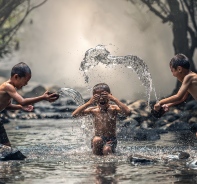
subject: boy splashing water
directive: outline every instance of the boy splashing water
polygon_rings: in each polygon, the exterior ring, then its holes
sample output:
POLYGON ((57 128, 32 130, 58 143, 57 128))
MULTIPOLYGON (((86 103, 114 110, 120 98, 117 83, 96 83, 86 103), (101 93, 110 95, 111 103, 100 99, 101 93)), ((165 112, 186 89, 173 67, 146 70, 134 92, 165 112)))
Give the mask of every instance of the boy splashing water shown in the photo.
POLYGON ((169 109, 169 107, 176 105, 186 100, 187 97, 189 93, 190 93, 195 100, 197 100, 197 74, 193 72, 190 70, 190 66, 189 59, 183 54, 177 54, 171 59, 170 64, 170 68, 173 75, 175 77, 181 82, 182 82, 182 84, 177 94, 167 98, 161 100, 157 103, 154 106, 154 110, 159 111, 162 106, 164 109, 164 111, 168 111, 169 109))
POLYGON ((95 134, 93 138, 92 137, 91 145, 93 152, 93 154, 98 155, 107 155, 115 152, 116 144, 117 146, 116 131, 116 122, 117 114, 120 113, 125 114, 123 115, 128 116, 132 115, 130 109, 111 94, 110 89, 108 85, 104 83, 99 83, 93 87, 93 96, 88 102, 81 106, 76 109, 72 114, 75 117, 79 116, 90 115, 91 114, 94 118, 95 134), (115 103, 115 105, 113 105, 109 103, 111 101, 115 103))
MULTIPOLYGON (((31 71, 29 67, 24 63, 22 62, 17 64, 12 68, 11 72, 11 76, 9 80, 0 85, 0 112, 5 109, 10 110, 20 110, 30 111, 34 110, 32 104, 44 100, 51 102, 52 102, 58 99, 55 95, 56 94, 51 94, 47 91, 42 95, 37 97, 29 98, 23 98, 18 92, 17 94, 17 89, 22 89, 23 86, 27 85, 27 84, 31 77, 31 71), (11 101, 13 99, 19 104, 12 104, 11 101)), ((11 146, 10 142, 8 138, 2 122, 0 122, 0 143, 9 146, 11 146)))

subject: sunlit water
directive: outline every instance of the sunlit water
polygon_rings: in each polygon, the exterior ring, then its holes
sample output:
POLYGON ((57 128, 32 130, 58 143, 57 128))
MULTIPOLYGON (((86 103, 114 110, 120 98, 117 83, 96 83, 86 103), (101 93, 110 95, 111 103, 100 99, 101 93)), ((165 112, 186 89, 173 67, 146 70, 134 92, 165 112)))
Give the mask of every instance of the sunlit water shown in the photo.
POLYGON ((191 160, 195 159, 197 151, 196 143, 196 139, 192 133, 174 133, 162 134, 160 140, 156 141, 150 141, 138 142, 131 140, 118 140, 117 151, 115 155, 106 157, 100 156, 94 156, 91 152, 90 147, 85 140, 86 137, 81 129, 81 125, 72 119, 64 119, 60 120, 31 120, 12 122, 5 125, 8 135, 13 146, 18 149, 28 157, 25 161, 8 161, 0 162, 0 182, 5 183, 18 183, 22 184, 39 183, 67 183, 65 184, 79 183, 138 183, 197 183, 197 171, 188 167, 187 163, 191 160), (158 162, 146 165, 133 165, 128 160, 128 156, 133 154, 139 154, 145 156, 151 156, 156 158, 158 162), (161 157, 167 155, 171 155, 178 150, 187 151, 192 157, 186 161, 172 160, 167 161, 161 157))

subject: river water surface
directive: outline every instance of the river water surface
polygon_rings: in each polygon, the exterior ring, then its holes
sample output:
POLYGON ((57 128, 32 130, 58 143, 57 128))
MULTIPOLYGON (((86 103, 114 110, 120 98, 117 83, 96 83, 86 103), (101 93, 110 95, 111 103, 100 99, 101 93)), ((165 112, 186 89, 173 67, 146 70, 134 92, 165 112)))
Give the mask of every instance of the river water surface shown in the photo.
POLYGON ((8 135, 13 146, 18 149, 28 157, 23 161, 6 161, 0 162, 0 183, 33 184, 57 183, 76 184, 80 183, 101 184, 121 183, 122 184, 132 183, 136 184, 151 183, 197 183, 197 170, 193 169, 188 166, 189 161, 195 160, 197 149, 197 142, 194 134, 187 132, 162 134, 160 140, 156 141, 142 142, 130 140, 119 140, 116 155, 104 157, 102 156, 94 156, 91 152, 87 139, 80 127, 80 123, 71 119, 64 119, 58 120, 46 119, 44 120, 26 120, 14 121, 5 125, 8 135), (128 161, 128 157, 135 153, 146 156, 161 157, 159 162, 148 164, 133 164, 128 161), (185 161, 175 160, 166 161, 162 159, 163 155, 171 155, 178 150, 189 152, 191 159, 185 161))

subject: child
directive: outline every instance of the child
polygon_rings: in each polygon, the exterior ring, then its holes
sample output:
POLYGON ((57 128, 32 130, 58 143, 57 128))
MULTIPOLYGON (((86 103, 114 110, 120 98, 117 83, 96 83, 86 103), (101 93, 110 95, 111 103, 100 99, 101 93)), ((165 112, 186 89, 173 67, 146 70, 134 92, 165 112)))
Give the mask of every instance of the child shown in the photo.
POLYGON ((195 100, 197 100, 197 74, 193 72, 190 70, 190 66, 189 59, 183 54, 177 54, 171 59, 170 64, 170 68, 173 75, 175 77, 181 82, 182 82, 182 84, 177 94, 167 98, 161 100, 157 103, 154 106, 154 110, 159 111, 162 106, 164 109, 164 111, 168 111, 169 109, 169 107, 173 106, 182 102, 186 99, 189 93, 190 93, 195 100))
POLYGON ((91 144, 93 150, 93 154, 98 155, 107 155, 115 152, 115 149, 117 144, 116 133, 116 118, 118 113, 122 113, 127 116, 131 115, 131 112, 129 108, 117 99, 111 94, 110 89, 108 85, 104 83, 99 83, 93 87, 93 96, 88 102, 81 106, 76 109, 72 114, 74 117, 79 116, 87 115, 89 114, 93 115, 94 118, 95 134, 92 140, 91 144), (108 102, 113 101, 117 105, 113 105, 108 102))
MULTIPOLYGON (((24 63, 22 62, 17 64, 12 68, 11 72, 11 76, 9 80, 0 85, 0 112, 5 109, 12 110, 16 110, 21 109, 27 111, 32 111, 34 106, 30 105, 43 100, 45 100, 51 102, 55 101, 58 98, 54 96, 56 94, 51 94, 47 91, 42 95, 37 97, 31 98, 24 98, 17 93, 17 89, 22 89, 23 86, 27 85, 27 84, 31 77, 31 71, 29 67, 24 63), (19 104, 12 104, 11 101, 13 99, 19 104)), ((8 138, 2 122, 0 122, 0 143, 9 146, 11 146, 10 142, 8 138)))

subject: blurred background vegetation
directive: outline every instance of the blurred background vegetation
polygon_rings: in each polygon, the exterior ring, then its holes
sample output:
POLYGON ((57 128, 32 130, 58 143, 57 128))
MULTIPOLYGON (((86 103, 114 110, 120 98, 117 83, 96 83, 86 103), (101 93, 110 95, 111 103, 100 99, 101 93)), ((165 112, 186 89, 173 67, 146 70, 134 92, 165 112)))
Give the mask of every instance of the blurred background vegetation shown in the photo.
MULTIPOLYGON (((178 81, 174 83, 169 76, 168 69, 169 58, 173 58, 173 54, 182 53, 188 56, 191 62, 191 70, 196 72, 195 60, 196 56, 197 40, 197 0, 113 0, 113 2, 101 0, 52 0, 47 3, 47 0, 0 0, 0 59, 4 59, 7 54, 20 49, 24 51, 18 52, 20 57, 11 59, 17 62, 22 58, 26 62, 34 69, 34 74, 35 80, 42 78, 42 82, 45 83, 49 80, 48 74, 42 72, 41 68, 47 66, 48 73, 53 73, 53 82, 51 77, 50 82, 62 85, 73 85, 73 82, 68 83, 77 77, 79 73, 78 67, 85 51, 91 47, 101 43, 105 45, 112 43, 118 47, 118 55, 120 55, 131 52, 135 53, 144 59, 152 70, 155 86, 159 88, 162 96, 168 94, 170 89, 175 94, 181 85, 178 81), (21 26, 32 11, 45 3, 47 4, 36 10, 32 19, 27 19, 28 23, 28 27, 24 33, 19 38, 15 35, 21 26), (154 76, 159 76, 164 79, 164 85, 160 85, 160 79, 154 76), (158 25, 157 20, 163 22, 158 25), (140 27, 147 28, 141 30, 140 27), (24 43, 22 48, 22 38, 24 43), (48 62, 53 63, 48 66, 48 62), (160 72, 161 69, 166 72, 160 72), (68 63, 72 60, 72 64, 68 63), (30 28, 29 24, 33 25, 30 28)), ((84 82, 80 75, 76 80, 76 85, 80 85, 84 82)), ((117 74, 114 70, 109 78, 117 74)), ((126 81, 123 73, 121 73, 122 79, 126 81)), ((119 90, 118 94, 123 94, 123 91, 119 90)), ((132 91, 132 89, 127 90, 132 91)))
MULTIPOLYGON (((195 50, 197 47, 197 1, 195 0, 128 0, 132 3, 139 7, 143 8, 143 6, 145 6, 160 19, 163 23, 167 23, 171 24, 172 28, 173 39, 172 44, 173 42, 174 52, 175 54, 182 53, 186 55, 190 60, 191 66, 191 70, 195 72, 196 72, 196 70, 193 59, 194 54, 195 50)), ((177 92, 180 86, 180 82, 177 81, 177 83, 173 93, 177 92)))
POLYGON ((20 43, 18 39, 14 37, 17 32, 24 21, 31 11, 35 9, 44 4, 47 0, 39 1, 38 2, 38 3, 33 2, 33 4, 31 0, 0 0, 0 57, 2 58, 5 54, 10 53, 12 49, 18 50, 20 46, 20 43))

